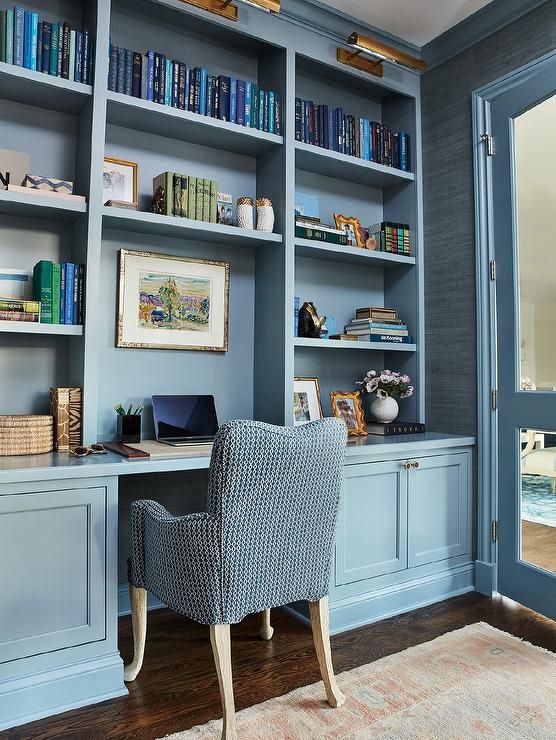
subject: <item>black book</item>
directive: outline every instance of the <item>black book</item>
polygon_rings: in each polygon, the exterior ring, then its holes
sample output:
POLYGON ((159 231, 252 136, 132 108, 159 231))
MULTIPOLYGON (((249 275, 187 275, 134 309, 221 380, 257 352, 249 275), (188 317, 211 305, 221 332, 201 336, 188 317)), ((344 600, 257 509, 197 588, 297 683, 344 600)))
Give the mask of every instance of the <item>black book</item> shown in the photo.
POLYGON ((70 27, 68 23, 64 22, 62 32, 62 56, 61 73, 61 77, 65 79, 69 79, 69 56, 70 34, 70 27))
POLYGON ((161 70, 161 55, 155 51, 154 58, 154 65, 153 88, 153 101, 160 104, 160 92, 161 70))
POLYGON ((281 97, 277 92, 275 95, 275 134, 282 135, 282 102, 281 97))
POLYGON ((189 89, 188 110, 195 113, 195 95, 196 83, 198 68, 193 68, 195 69, 190 69, 190 84, 189 89))
POLYGON ((179 61, 178 70, 178 108, 182 110, 186 110, 186 102, 185 98, 186 86, 186 72, 187 72, 185 63, 179 61))
POLYGON ((78 269, 78 278, 77 282, 78 286, 77 317, 77 324, 83 325, 84 321, 84 292, 85 270, 83 264, 79 264, 78 269))
POLYGON ((295 98, 295 139, 298 141, 303 141, 303 111, 302 100, 299 98, 295 98))
POLYGON ((133 51, 132 60, 132 96, 139 98, 141 98, 141 85, 142 63, 142 57, 141 53, 133 51))
POLYGON ((108 80, 108 89, 111 91, 116 92, 117 86, 117 79, 118 57, 118 47, 112 43, 110 46, 109 73, 108 80))
POLYGON ((171 102, 171 106, 175 108, 179 108, 179 62, 175 59, 172 63, 172 87, 171 102))
POLYGON ((123 94, 125 89, 125 49, 121 47, 118 47, 117 54, 117 70, 116 87, 116 91, 123 94))
POLYGON ((411 422, 395 421, 390 423, 382 423, 368 424, 366 428, 368 433, 377 435, 386 436, 406 434, 425 433, 425 425, 417 422, 411 422))
POLYGON ((91 60, 91 54, 90 35, 88 30, 83 30, 83 38, 82 77, 82 82, 86 83, 90 82, 91 78, 91 71, 92 67, 91 60))

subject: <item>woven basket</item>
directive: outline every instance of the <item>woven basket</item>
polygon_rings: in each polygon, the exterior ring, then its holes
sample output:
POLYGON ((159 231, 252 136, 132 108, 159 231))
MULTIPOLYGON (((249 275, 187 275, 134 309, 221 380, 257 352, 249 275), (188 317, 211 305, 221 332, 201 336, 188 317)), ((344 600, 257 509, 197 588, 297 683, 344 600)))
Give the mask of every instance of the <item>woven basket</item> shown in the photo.
POLYGON ((53 450, 53 416, 25 415, 13 415, 11 416, 0 416, 0 456, 26 455, 47 453, 53 450))

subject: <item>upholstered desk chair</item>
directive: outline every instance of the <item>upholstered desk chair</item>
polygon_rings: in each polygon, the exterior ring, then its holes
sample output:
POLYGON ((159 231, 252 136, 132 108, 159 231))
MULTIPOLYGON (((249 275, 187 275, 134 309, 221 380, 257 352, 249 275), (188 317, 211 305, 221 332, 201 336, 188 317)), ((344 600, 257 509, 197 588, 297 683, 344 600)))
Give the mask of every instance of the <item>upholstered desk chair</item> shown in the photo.
POLYGON ((137 501, 132 504, 130 580, 134 644, 134 661, 125 668, 125 681, 134 681, 142 665, 146 632, 146 597, 149 590, 169 607, 200 623, 210 625, 210 636, 220 688, 224 715, 222 739, 236 739, 230 645, 230 624, 240 622, 248 613, 263 612, 261 636, 270 640, 273 631, 270 622, 270 608, 302 600, 308 600, 315 646, 329 705, 337 708, 344 700, 333 675, 328 627, 328 590, 335 530, 342 482, 346 435, 345 423, 336 419, 325 419, 295 428, 284 428, 253 421, 234 421, 224 424, 217 435, 213 449, 209 475, 208 512, 176 517, 155 501, 137 501))

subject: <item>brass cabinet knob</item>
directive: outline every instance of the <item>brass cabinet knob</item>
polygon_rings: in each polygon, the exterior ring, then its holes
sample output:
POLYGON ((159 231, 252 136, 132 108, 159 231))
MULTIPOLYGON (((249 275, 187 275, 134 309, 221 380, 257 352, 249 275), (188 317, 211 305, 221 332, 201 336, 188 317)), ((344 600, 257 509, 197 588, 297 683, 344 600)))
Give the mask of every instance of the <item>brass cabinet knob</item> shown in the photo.
POLYGON ((417 469, 421 466, 420 465, 419 461, 415 461, 412 463, 412 467, 415 469, 417 469))

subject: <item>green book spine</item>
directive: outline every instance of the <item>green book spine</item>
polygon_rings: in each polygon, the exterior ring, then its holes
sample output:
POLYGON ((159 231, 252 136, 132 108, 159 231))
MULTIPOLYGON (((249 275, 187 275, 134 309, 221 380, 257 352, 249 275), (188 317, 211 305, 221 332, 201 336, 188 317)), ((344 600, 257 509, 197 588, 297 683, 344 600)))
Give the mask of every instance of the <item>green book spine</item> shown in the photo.
POLYGON ((189 176, 188 181, 188 218, 192 219, 196 219, 196 200, 197 182, 197 178, 189 176))
POLYGON ((52 265, 52 307, 51 311, 53 324, 60 324, 60 292, 61 270, 60 264, 54 263, 52 265))
POLYGON ((165 172, 166 180, 166 215, 171 216, 173 215, 174 203, 174 173, 170 172, 165 172))
POLYGON ((59 39, 60 27, 58 23, 53 23, 51 33, 50 61, 49 70, 49 74, 53 76, 57 76, 58 62, 58 51, 59 39))
POLYGON ((181 204, 181 176, 179 173, 175 173, 173 177, 173 196, 174 200, 173 207, 173 215, 176 217, 182 217, 181 204))
POLYGON ((6 49, 6 62, 13 65, 13 38, 14 34, 13 25, 13 9, 7 9, 6 12, 5 39, 6 49))
POLYGON ((182 174, 181 179, 181 211, 182 217, 188 218, 188 206, 189 188, 188 177, 182 174))
POLYGON ((195 216, 196 220, 203 220, 203 200, 204 180, 201 178, 197 178, 196 183, 196 205, 195 216))
POLYGON ((6 59, 6 10, 0 10, 0 61, 5 63, 6 59))
POLYGON ((210 222, 210 199, 211 181, 206 178, 203 182, 203 216, 202 220, 205 222, 210 222))
POLYGON ((210 180, 210 196, 209 215, 209 219, 210 223, 217 223, 217 201, 218 183, 214 180, 210 180))
POLYGON ((295 225, 295 236, 301 238, 325 242, 338 245, 345 246, 347 245, 347 238, 345 235, 341 235, 319 230, 318 227, 314 229, 295 225))
POLYGON ((41 302, 41 310, 40 323, 52 324, 52 262, 44 260, 42 260, 35 265, 33 272, 33 299, 41 302))

